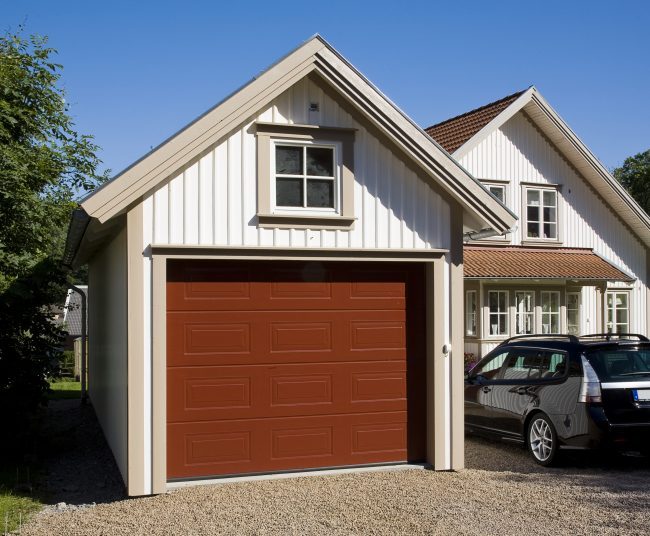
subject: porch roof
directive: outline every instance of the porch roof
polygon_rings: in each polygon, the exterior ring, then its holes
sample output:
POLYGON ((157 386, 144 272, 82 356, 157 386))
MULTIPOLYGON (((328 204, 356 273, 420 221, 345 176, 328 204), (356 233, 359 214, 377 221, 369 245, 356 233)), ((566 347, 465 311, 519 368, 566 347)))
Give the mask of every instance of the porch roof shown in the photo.
POLYGON ((464 273, 466 279, 496 278, 501 279, 558 279, 631 282, 635 279, 588 248, 563 248, 497 247, 475 246, 464 246, 464 273))

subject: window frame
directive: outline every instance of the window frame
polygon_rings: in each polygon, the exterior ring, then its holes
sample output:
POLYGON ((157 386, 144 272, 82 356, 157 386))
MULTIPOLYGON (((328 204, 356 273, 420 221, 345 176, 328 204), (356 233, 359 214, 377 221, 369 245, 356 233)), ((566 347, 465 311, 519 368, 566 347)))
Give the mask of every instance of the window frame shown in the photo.
MULTIPOLYGON (((560 193, 561 189, 560 185, 555 185, 522 183, 521 209, 522 231, 521 243, 526 243, 557 244, 562 242, 561 207, 561 197, 560 193), (554 192, 555 196, 555 228, 556 232, 554 238, 544 238, 543 236, 531 237, 528 236, 528 226, 529 222, 528 217, 528 191, 535 191, 539 192, 540 203, 539 207, 539 218, 536 223, 538 224, 538 235, 542 234, 544 222, 543 217, 544 207, 543 200, 544 192, 554 192)), ((546 223, 554 223, 550 221, 546 223)))
POLYGON ((535 305, 536 301, 535 298, 536 290, 526 290, 514 289, 514 301, 515 319, 514 317, 515 322, 514 327, 515 335, 524 335, 529 333, 520 332, 518 329, 518 320, 521 315, 525 316, 529 316, 532 318, 531 325, 531 334, 534 334, 536 331, 536 310, 535 305), (518 307, 518 301, 517 294, 527 294, 531 295, 531 309, 522 313, 519 312, 518 307))
MULTIPOLYGON (((489 338, 500 338, 509 336, 510 332, 510 302, 509 298, 510 292, 509 290, 495 289, 488 289, 487 294, 487 315, 488 323, 487 327, 488 331, 487 336, 489 338), (493 313, 490 308, 490 293, 505 294, 506 299, 505 302, 505 312, 500 311, 493 313), (497 315, 497 317, 505 316, 506 320, 505 324, 506 328, 505 332, 491 333, 492 323, 492 315, 497 315)), ((500 325, 497 321, 497 327, 500 325)))
MULTIPOLYGON (((604 314, 603 318, 604 322, 604 331, 607 333, 630 333, 631 319, 631 291, 624 289, 615 289, 614 288, 606 290, 604 300, 604 314), (609 326, 608 318, 609 308, 607 302, 608 295, 616 296, 618 294, 626 295, 626 305, 625 309, 627 312, 627 331, 609 331, 609 326)), ((614 306, 613 313, 613 320, 614 318, 613 326, 623 325, 615 321, 618 308, 614 306)), ((613 302, 615 306, 615 297, 613 302)))
POLYGON ((271 206, 272 214, 296 214, 313 216, 324 215, 340 215, 341 204, 340 199, 341 183, 341 155, 342 151, 340 142, 304 140, 300 141, 273 137, 270 141, 271 145, 270 171, 272 184, 271 195, 271 206), (276 152, 277 146, 293 146, 303 148, 303 169, 301 175, 287 174, 280 174, 276 172, 276 152), (308 147, 333 149, 333 177, 328 177, 311 175, 307 174, 307 151, 308 147), (302 179, 303 187, 303 207, 277 205, 277 178, 302 179), (309 180, 332 180, 334 184, 333 191, 333 207, 307 207, 307 186, 309 180))
MULTIPOLYGON (((495 179, 479 179, 482 185, 493 195, 491 188, 499 188, 503 190, 503 199, 502 203, 506 206, 509 206, 510 197, 509 192, 510 181, 495 179)), ((477 239, 476 242, 497 243, 502 244, 511 242, 513 234, 511 233, 503 235, 499 235, 485 238, 477 239)))
POLYGON ((280 229, 302 229, 325 230, 329 229, 352 230, 356 219, 354 211, 355 204, 354 195, 354 141, 357 128, 310 125, 280 124, 261 122, 254 122, 251 128, 256 135, 257 167, 257 226, 261 228, 280 229), (288 145, 293 143, 298 144, 340 144, 339 157, 340 165, 339 172, 338 211, 323 211, 317 207, 293 207, 287 211, 285 206, 275 211, 275 143, 288 145))
POLYGON ((467 290, 465 293, 465 337, 477 337, 479 332, 478 315, 479 308, 478 307, 478 294, 477 290, 467 290), (473 295, 474 305, 474 310, 472 314, 469 310, 469 299, 470 295, 473 295), (474 330, 471 334, 468 329, 468 324, 471 317, 470 315, 473 315, 474 330))
POLYGON ((572 291, 568 290, 565 292, 566 300, 566 330, 567 334, 573 334, 570 333, 569 312, 575 310, 569 308, 570 300, 570 295, 577 295, 577 309, 575 309, 577 315, 577 333, 572 335, 579 335, 581 331, 582 311, 582 291, 572 291))
POLYGON ((562 334, 562 302, 561 298, 562 294, 561 291, 555 290, 540 290, 540 322, 542 334, 558 334, 562 334), (544 312, 543 308, 544 306, 544 294, 551 295, 556 294, 558 307, 556 312, 554 311, 544 312), (552 319, 553 316, 557 316, 558 331, 554 332, 551 331, 552 319), (549 332, 544 333, 544 319, 545 315, 549 315, 549 332))

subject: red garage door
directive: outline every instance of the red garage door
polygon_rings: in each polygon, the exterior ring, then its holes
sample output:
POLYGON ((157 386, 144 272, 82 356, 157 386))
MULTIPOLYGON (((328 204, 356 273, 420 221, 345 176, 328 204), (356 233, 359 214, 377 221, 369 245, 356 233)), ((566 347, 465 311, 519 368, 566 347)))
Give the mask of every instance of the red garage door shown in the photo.
POLYGON ((167 470, 170 479, 423 460, 425 453, 425 386, 423 266, 367 263, 187 261, 168 262, 167 303, 167 470))

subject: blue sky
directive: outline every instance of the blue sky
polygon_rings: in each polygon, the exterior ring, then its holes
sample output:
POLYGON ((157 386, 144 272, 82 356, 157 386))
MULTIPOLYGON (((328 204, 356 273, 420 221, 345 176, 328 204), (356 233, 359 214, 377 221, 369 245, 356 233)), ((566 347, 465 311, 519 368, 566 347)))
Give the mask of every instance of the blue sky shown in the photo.
POLYGON ((321 34, 421 126, 426 126, 535 84, 545 97, 609 169, 621 164, 625 157, 650 148, 650 107, 647 102, 650 85, 650 1, 483 1, 373 2, 329 0, 325 2, 266 1, 256 2, 112 0, 108 2, 76 1, 18 0, 4 3, 0 11, 1 30, 14 30, 23 22, 27 32, 50 36, 50 45, 59 51, 58 61, 64 65, 63 82, 79 131, 95 135, 105 165, 116 173, 315 33, 321 34))

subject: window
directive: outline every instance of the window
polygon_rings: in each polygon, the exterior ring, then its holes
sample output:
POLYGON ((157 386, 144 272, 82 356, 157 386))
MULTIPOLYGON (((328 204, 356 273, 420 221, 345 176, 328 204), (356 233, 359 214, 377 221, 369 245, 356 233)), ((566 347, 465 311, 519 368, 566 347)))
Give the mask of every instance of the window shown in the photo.
POLYGON ((329 209, 334 212, 338 207, 337 199, 338 187, 338 172, 337 147, 333 144, 289 144, 283 141, 276 141, 274 145, 275 197, 275 207, 280 208, 298 208, 316 210, 329 209))
POLYGON ((487 187, 490 192, 491 193, 500 201, 505 204, 505 186, 501 185, 488 185, 487 187))
POLYGON ((477 299, 476 301, 477 292, 473 290, 474 291, 467 291, 465 299, 465 331, 467 336, 476 336, 477 332, 477 299))
POLYGON ((489 317, 490 335, 507 335, 509 331, 508 291, 488 291, 489 317))
POLYGON ((354 147, 355 129, 310 125, 280 124, 257 122, 254 126, 256 134, 257 158, 257 225, 262 228, 307 229, 334 229, 351 230, 356 219, 354 215, 354 147))
POLYGON ((629 292, 623 292, 611 291, 606 293, 606 331, 610 333, 629 333, 629 292))
POLYGON ((526 216, 526 237, 530 239, 536 239, 557 240, 557 218, 558 196, 556 190, 545 189, 525 188, 526 216))
POLYGON ((534 293, 531 291, 515 291, 516 334, 530 334, 534 333, 534 293))
POLYGON ((581 296, 580 292, 567 292, 567 304, 566 308, 567 316, 567 333, 573 335, 579 335, 580 331, 580 318, 581 296))
POLYGON ((547 334, 555 334, 560 333, 560 292, 556 291, 541 291, 541 307, 542 333, 547 334))
POLYGON ((528 349, 515 349, 511 353, 503 374, 502 379, 507 380, 527 380, 550 379, 566 375, 566 355, 562 353, 553 353, 544 351, 528 349))
POLYGON ((480 363, 472 370, 471 375, 476 376, 480 375, 489 380, 496 378, 500 370, 508 355, 508 351, 505 351, 487 359, 486 361, 480 363))

